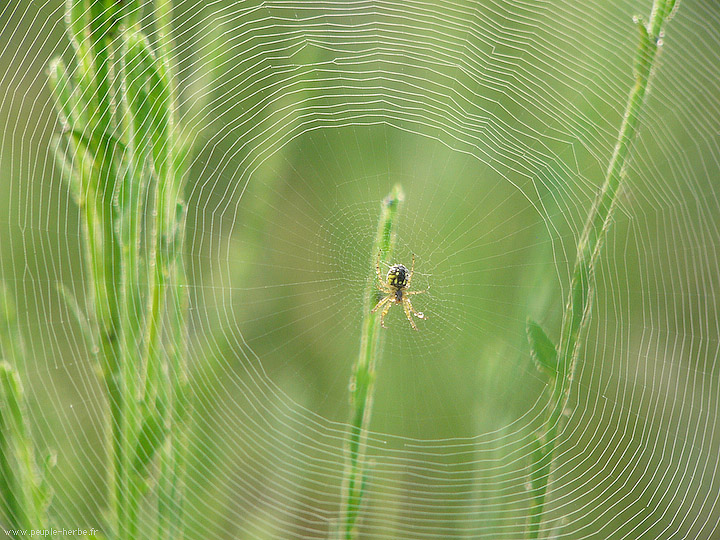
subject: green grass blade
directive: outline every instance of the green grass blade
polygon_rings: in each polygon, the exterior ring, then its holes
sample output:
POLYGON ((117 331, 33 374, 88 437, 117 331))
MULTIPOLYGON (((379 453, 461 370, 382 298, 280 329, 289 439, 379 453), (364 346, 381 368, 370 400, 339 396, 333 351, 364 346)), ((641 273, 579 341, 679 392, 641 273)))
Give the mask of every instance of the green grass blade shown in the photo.
POLYGON ((351 410, 350 428, 347 440, 348 461, 345 472, 342 514, 344 539, 350 540, 357 536, 356 527, 366 487, 364 456, 366 435, 371 415, 376 365, 381 354, 382 333, 380 331, 380 312, 370 313, 376 297, 377 287, 375 269, 378 253, 382 253, 383 257, 391 257, 396 243, 399 210, 404 200, 404 195, 401 187, 397 184, 382 203, 376 236, 370 256, 370 267, 373 278, 369 280, 365 295, 360 351, 354 367, 351 385, 351 410))
POLYGON ((552 459, 556 441, 561 425, 584 336, 591 316, 595 266, 603 246, 616 204, 617 196, 639 127, 643 106, 660 45, 660 39, 667 21, 673 12, 675 5, 675 0, 654 0, 650 21, 647 25, 638 17, 634 18, 640 35, 634 60, 634 70, 635 82, 629 93, 626 110, 602 188, 589 213, 585 226, 578 242, 577 257, 572 276, 568 299, 563 314, 558 352, 558 375, 555 379, 550 400, 550 412, 543 428, 545 445, 540 453, 534 453, 531 480, 533 487, 533 500, 525 538, 533 540, 539 538, 541 521, 552 467, 552 459))
POLYGON ((526 330, 531 347, 531 355, 534 362, 539 371, 545 374, 549 377, 555 377, 557 370, 557 351, 555 346, 540 325, 534 321, 529 319, 527 322, 526 330))
POLYGON ((44 474, 47 468, 40 469, 37 465, 26 406, 23 388, 18 372, 14 365, 24 360, 21 336, 16 322, 14 305, 4 284, 0 288, 0 358, 0 406, 0 509, 7 520, 10 529, 22 531, 27 535, 32 531, 47 529, 47 508, 50 497, 50 492, 45 480, 44 474))

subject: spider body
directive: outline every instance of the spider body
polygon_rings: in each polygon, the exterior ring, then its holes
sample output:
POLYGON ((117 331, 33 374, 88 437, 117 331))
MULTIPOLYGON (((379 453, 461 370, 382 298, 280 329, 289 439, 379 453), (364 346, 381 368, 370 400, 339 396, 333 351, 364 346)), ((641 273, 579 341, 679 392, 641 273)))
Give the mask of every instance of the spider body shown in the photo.
POLYGON ((385 294, 371 311, 374 312, 382 307, 381 316, 381 325, 385 329, 384 319, 393 304, 402 304, 407 318, 413 329, 418 330, 412 318, 413 315, 421 319, 425 318, 424 313, 415 311, 409 298, 412 295, 422 293, 426 291, 408 291, 411 282, 414 270, 415 257, 413 256, 412 265, 410 271, 402 264, 395 264, 391 266, 384 280, 380 268, 380 259, 381 253, 378 253, 378 257, 376 263, 376 270, 379 283, 379 291, 385 294))
POLYGON ((387 274, 387 284, 393 287, 397 287, 398 291, 407 286, 408 280, 408 270, 404 265, 400 264, 394 264, 389 270, 387 274))

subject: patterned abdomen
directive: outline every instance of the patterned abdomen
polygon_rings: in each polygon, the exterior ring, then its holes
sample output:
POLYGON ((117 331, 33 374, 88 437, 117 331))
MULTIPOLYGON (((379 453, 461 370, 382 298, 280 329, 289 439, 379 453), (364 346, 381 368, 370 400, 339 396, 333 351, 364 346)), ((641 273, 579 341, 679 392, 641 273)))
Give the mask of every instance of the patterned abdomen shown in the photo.
POLYGON ((407 284, 408 274, 408 270, 404 265, 400 264, 394 264, 389 270, 387 276, 387 281, 390 286, 400 289, 404 288, 407 284))

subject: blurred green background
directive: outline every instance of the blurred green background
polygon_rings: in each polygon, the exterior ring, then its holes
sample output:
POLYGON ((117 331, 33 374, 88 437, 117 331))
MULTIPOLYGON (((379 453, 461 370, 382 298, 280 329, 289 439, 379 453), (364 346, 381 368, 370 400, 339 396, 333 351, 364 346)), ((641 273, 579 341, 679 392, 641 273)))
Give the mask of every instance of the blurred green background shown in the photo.
MULTIPOLYGON (((362 294, 373 273, 371 247, 382 197, 399 181, 406 193, 395 263, 417 258, 414 289, 431 288, 414 303, 429 316, 414 333, 397 307, 389 314, 385 350, 378 372, 370 446, 373 468, 362 538, 520 538, 527 510, 528 443, 544 415, 543 382, 530 361, 524 322, 532 315, 556 335, 578 235, 611 154, 632 77, 635 31, 631 16, 649 13, 650 2, 322 2, 176 2, 174 27, 183 124, 195 138, 196 156, 185 192, 189 203, 187 258, 192 291, 190 364, 194 407, 187 500, 189 538, 325 538, 338 511, 350 370, 359 346, 362 294)), ((710 538, 717 519, 718 385, 718 135, 720 131, 720 19, 714 2, 685 1, 671 23, 620 204, 597 277, 596 310, 578 370, 544 526, 560 538, 710 538)), ((62 527, 100 526, 104 500, 104 398, 88 351, 55 286, 61 282, 82 296, 85 285, 79 217, 53 164, 49 138, 59 131, 44 74, 50 58, 68 55, 60 2, 11 2, 2 10, 0 182, 0 275, 15 294, 28 353, 23 368, 38 447, 58 451, 51 516, 62 527)))

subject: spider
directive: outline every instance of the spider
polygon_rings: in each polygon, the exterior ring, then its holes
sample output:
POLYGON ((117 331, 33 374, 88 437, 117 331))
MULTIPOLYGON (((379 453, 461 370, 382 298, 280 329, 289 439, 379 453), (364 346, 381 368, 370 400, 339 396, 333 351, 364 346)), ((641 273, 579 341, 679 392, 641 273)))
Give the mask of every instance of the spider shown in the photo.
POLYGON ((371 311, 374 313, 383 306, 380 319, 382 328, 387 328, 384 324, 385 317, 393 304, 402 304, 407 318, 414 330, 418 329, 412 318, 412 314, 421 319, 426 319, 425 315, 421 312, 416 312, 413 307, 411 302, 409 296, 426 292, 427 291, 408 291, 413 276, 415 259, 414 253, 413 255, 411 268, 409 274, 406 267, 401 264, 395 264, 391 266, 387 274, 386 280, 383 279, 380 267, 380 262, 381 252, 379 252, 376 263, 376 269, 377 275, 380 285, 379 290, 387 295, 379 301, 371 311))

